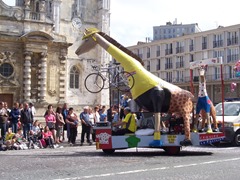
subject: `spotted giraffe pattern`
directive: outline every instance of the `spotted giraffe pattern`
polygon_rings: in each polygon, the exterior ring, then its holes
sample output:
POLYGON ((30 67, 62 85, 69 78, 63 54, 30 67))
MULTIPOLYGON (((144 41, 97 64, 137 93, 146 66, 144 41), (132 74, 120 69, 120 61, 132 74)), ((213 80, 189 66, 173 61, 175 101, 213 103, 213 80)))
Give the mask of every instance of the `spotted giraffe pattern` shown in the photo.
POLYGON ((177 91, 171 92, 171 98, 169 110, 169 113, 176 113, 176 112, 183 117, 184 121, 184 127, 185 135, 185 139, 190 140, 190 115, 192 111, 193 107, 193 100, 194 96, 189 91, 183 90, 179 90, 181 91, 177 91))

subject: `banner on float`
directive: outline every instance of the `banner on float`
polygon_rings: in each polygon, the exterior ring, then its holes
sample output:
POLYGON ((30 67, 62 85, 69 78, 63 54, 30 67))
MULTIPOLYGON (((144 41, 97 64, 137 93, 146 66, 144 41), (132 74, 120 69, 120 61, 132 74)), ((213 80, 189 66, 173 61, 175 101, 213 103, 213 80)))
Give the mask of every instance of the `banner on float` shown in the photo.
POLYGON ((195 62, 190 62, 190 69, 200 68, 199 67, 199 66, 206 65, 211 66, 212 64, 212 66, 224 64, 222 62, 222 57, 217 57, 219 58, 211 58, 203 60, 193 61, 195 62))

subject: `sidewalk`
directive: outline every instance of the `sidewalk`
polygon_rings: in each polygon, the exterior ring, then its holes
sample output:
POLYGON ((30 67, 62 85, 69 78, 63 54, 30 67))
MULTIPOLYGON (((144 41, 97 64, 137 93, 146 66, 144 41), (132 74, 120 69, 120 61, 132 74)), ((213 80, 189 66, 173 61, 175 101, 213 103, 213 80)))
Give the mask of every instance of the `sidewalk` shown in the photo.
MULTIPOLYGON (((81 136, 82 126, 78 126, 78 132, 76 140, 76 144, 73 146, 80 146, 81 142, 81 136)), ((64 131, 65 138, 64 142, 60 143, 59 146, 67 147, 71 147, 69 143, 68 144, 67 131, 64 131)), ((92 143, 91 147, 92 146, 95 146, 95 142, 92 141, 92 136, 90 133, 90 140, 92 143)), ((84 140, 83 146, 90 146, 86 141, 86 136, 85 138, 85 142, 84 140)))

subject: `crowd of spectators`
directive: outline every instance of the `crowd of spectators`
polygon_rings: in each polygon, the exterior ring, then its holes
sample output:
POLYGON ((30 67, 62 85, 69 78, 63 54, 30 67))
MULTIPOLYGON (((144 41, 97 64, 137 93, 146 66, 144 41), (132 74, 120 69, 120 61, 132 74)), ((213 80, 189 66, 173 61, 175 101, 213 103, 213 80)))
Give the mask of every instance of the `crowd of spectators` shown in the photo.
POLYGON ((124 94, 120 100, 119 105, 113 105, 108 108, 104 105, 88 106, 83 107, 83 109, 78 115, 72 107, 68 108, 67 103, 53 107, 53 105, 49 104, 43 116, 46 122, 41 122, 35 117, 36 113, 36 110, 33 104, 25 102, 21 104, 16 101, 11 109, 6 102, 0 102, 0 150, 13 149, 34 149, 50 147, 51 148, 56 148, 63 147, 60 143, 66 142, 71 146, 77 145, 76 139, 78 132, 78 126, 81 125, 81 129, 80 146, 82 146, 86 143, 90 145, 97 140, 93 126, 98 122, 111 122, 114 126, 113 130, 122 127, 129 127, 129 131, 125 132, 134 132, 136 129, 136 124, 135 120, 137 117, 132 109, 136 109, 131 102, 131 98, 125 95, 124 94), (129 125, 131 121, 131 125, 129 125))
MULTIPOLYGON (((71 146, 77 145, 76 138, 78 134, 78 126, 82 125, 81 139, 79 143, 80 143, 81 147, 85 142, 85 138, 88 145, 92 145, 92 142, 95 142, 95 135, 93 127, 96 122, 108 120, 108 112, 105 106, 98 105, 94 107, 85 106, 80 114, 76 114, 76 113, 72 107, 68 108, 66 102, 61 106, 57 106, 55 111, 51 104, 49 104, 46 111, 43 116, 44 116, 45 122, 41 122, 35 118, 36 110, 33 104, 26 102, 22 104, 15 102, 12 108, 9 108, 6 102, 0 102, 0 129, 1 133, 0 138, 0 150, 11 150, 47 148, 57 148, 62 147, 61 143, 65 141, 71 146)), ((116 114, 116 109, 110 112, 116 114)))

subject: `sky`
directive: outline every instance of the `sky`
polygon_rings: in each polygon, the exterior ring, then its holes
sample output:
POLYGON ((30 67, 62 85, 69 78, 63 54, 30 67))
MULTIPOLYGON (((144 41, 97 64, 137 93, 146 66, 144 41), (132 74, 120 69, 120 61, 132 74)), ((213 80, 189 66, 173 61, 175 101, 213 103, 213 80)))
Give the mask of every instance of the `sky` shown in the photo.
MULTIPOLYGON (((174 22, 176 18, 178 24, 187 24, 198 23, 199 28, 203 31, 214 29, 221 25, 222 26, 228 26, 233 25, 240 24, 239 9, 238 1, 236 0, 221 1, 217 0, 203 0, 199 1, 189 0, 170 0, 166 1, 160 0, 111 0, 110 13, 111 11, 110 20, 110 35, 121 44, 124 46, 136 45, 138 41, 145 41, 146 37, 150 37, 151 40, 153 36, 153 26, 157 26, 164 25, 168 22, 174 22)), ((10 5, 14 4, 15 0, 2 0, 6 3, 10 5)))

